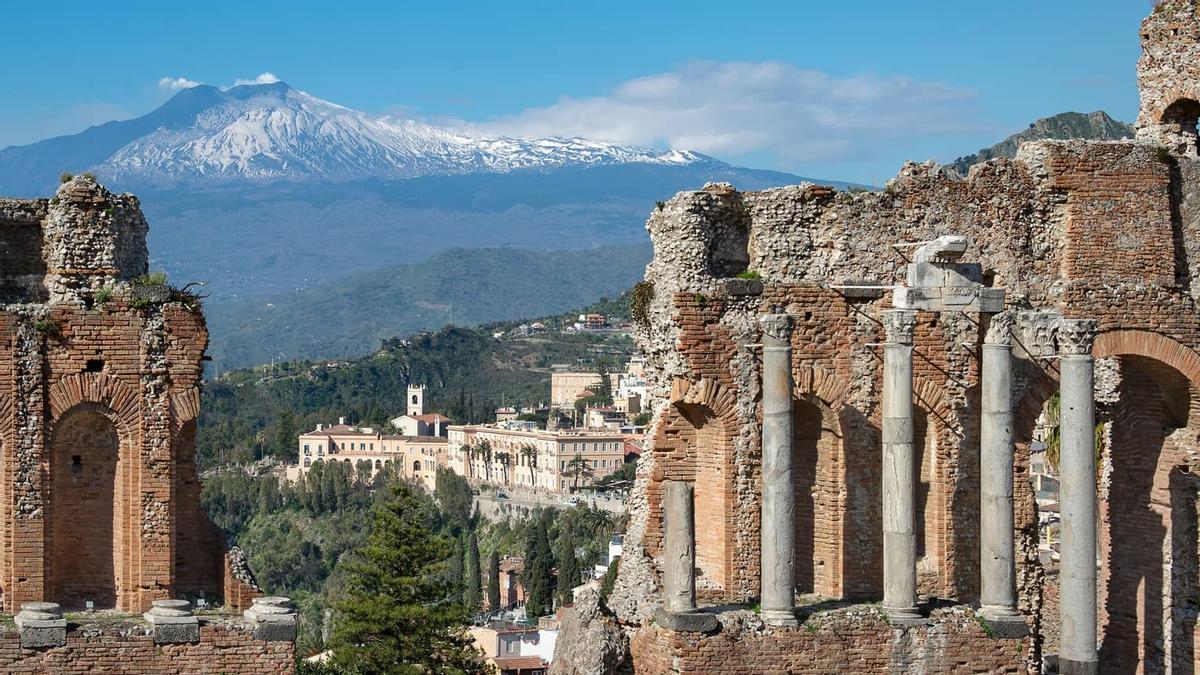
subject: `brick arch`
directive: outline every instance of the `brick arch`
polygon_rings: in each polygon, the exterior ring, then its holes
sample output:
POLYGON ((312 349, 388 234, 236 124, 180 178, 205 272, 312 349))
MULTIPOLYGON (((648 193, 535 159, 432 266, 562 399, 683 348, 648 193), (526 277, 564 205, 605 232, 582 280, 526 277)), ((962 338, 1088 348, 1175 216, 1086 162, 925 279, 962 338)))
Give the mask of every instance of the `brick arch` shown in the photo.
POLYGON ((94 404, 94 410, 109 417, 117 427, 123 440, 129 438, 140 423, 140 396, 134 388, 119 379, 100 373, 76 373, 63 378, 50 387, 48 394, 52 424, 61 419, 74 408, 83 404, 94 404))
POLYGON ((832 411, 838 410, 842 405, 848 392, 847 386, 841 378, 818 365, 809 365, 794 371, 794 397, 798 399, 805 399, 812 398, 819 401, 832 411))
POLYGON ((1155 332, 1136 330, 1116 330, 1103 333, 1097 337, 1093 347, 1093 357, 1100 358, 1129 355, 1146 357, 1160 362, 1176 370, 1195 386, 1200 386, 1200 354, 1187 346, 1171 338, 1155 332))
POLYGON ((700 525, 696 529, 697 566, 699 571, 697 587, 701 599, 712 601, 744 599, 749 572, 744 565, 735 564, 736 506, 734 499, 734 443, 741 430, 735 407, 736 395, 720 382, 706 378, 695 381, 680 378, 673 382, 670 399, 660 414, 656 425, 653 446, 654 462, 647 488, 649 511, 645 540, 648 554, 655 556, 662 552, 662 483, 665 479, 686 481, 695 484, 695 511, 700 525))

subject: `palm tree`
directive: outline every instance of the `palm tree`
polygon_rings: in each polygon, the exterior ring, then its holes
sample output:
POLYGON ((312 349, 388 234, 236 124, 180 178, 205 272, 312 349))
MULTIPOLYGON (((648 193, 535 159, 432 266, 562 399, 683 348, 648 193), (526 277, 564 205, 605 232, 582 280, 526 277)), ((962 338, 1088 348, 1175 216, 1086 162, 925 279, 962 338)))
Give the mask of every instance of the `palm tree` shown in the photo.
POLYGON ((585 475, 590 473, 590 467, 587 461, 580 454, 576 454, 567 464, 567 469, 574 477, 574 488, 578 488, 578 482, 581 475, 585 475))
MULTIPOLYGON (((1061 399, 1059 394, 1055 393, 1047 402, 1046 415, 1046 423, 1052 427, 1045 442, 1046 463, 1057 473, 1058 472, 1061 453, 1061 399)), ((1098 422, 1095 428, 1095 447, 1097 472, 1101 472, 1101 460, 1106 437, 1103 422, 1098 422)))
POLYGON ((475 448, 466 444, 462 444, 460 451, 463 452, 468 458, 468 471, 471 478, 475 478, 474 465, 473 461, 476 456, 476 452, 475 448))
POLYGON ((489 441, 483 440, 476 444, 475 449, 484 460, 486 480, 491 483, 491 465, 493 457, 493 452, 489 441))
POLYGON ((529 469, 531 481, 531 488, 536 485, 535 472, 537 464, 537 450, 534 446, 526 444, 519 449, 519 453, 520 457, 524 458, 529 469))
POLYGON ((511 454, 505 451, 498 451, 495 456, 496 460, 500 465, 502 469, 503 482, 507 485, 508 483, 508 470, 511 460, 511 454))

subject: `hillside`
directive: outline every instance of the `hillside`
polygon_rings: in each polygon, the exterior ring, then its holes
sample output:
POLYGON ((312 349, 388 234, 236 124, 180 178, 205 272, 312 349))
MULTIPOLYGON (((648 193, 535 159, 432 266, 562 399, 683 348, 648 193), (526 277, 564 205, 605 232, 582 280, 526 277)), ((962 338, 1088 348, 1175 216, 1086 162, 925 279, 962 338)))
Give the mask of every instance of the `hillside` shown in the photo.
POLYGON ((971 166, 998 157, 1013 158, 1021 142, 1048 139, 1116 140, 1134 137, 1133 126, 1116 120, 1101 110, 1087 114, 1068 112, 1037 120, 1025 130, 1015 134, 988 148, 984 148, 973 154, 958 158, 950 164, 960 175, 965 175, 971 166))
MULTIPOLYGON (((514 322, 491 324, 476 329, 449 327, 435 332, 388 340, 378 352, 358 359, 327 363, 295 361, 231 372, 205 384, 198 434, 199 461, 202 465, 255 459, 266 455, 293 456, 296 434, 319 423, 331 423, 343 416, 355 424, 380 425, 403 409, 408 382, 427 384, 427 409, 445 413, 459 421, 487 421, 498 405, 543 402, 550 396, 550 365, 561 363, 592 369, 599 358, 616 365, 625 361, 633 348, 630 338, 613 334, 565 334, 555 331, 527 338, 492 338, 492 332, 511 329, 514 322)), ((618 313, 628 312, 624 295, 621 300, 592 307, 618 313)), ((553 327, 581 310, 543 320, 553 327)))
POLYGON ((340 358, 364 354, 378 348, 383 339, 448 325, 469 326, 484 322, 551 314, 587 304, 603 296, 616 296, 639 280, 650 257, 649 246, 626 246, 577 251, 539 251, 527 249, 455 249, 434 255, 423 262, 363 272, 296 292, 214 305, 206 308, 212 339, 210 376, 236 368, 282 360, 340 358))

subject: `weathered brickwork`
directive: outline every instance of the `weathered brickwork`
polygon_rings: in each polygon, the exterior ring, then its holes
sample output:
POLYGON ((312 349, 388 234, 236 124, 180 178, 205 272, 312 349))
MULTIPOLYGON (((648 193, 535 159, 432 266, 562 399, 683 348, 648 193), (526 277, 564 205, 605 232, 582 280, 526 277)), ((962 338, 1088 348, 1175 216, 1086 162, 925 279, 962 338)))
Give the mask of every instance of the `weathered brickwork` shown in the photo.
MULTIPOLYGON (((1099 619, 1101 663, 1118 670, 1194 670, 1200 597, 1196 508, 1200 454, 1200 164, 1194 143, 1200 108, 1200 22, 1194 2, 1165 0, 1143 24, 1142 111, 1138 141, 1047 141, 1024 144, 1015 160, 991 160, 960 177, 933 164, 909 164, 879 193, 842 193, 812 184, 742 194, 726 184, 680 194, 653 211, 647 224, 656 251, 645 278, 653 293, 635 338, 648 359, 654 421, 631 500, 629 529, 618 582, 607 603, 629 634, 633 664, 645 672, 898 672, 903 666, 930 672, 1039 671, 1046 636, 1056 650, 1058 594, 1038 560, 1037 513, 1028 479, 1033 427, 1058 388, 1058 364, 1014 347, 1015 525, 1018 605, 1032 633, 1024 640, 986 638, 972 621, 935 623, 933 628, 883 630, 857 609, 841 616, 833 641, 810 629, 745 629, 744 612, 721 610, 721 629, 710 636, 671 632, 650 622, 658 597, 662 548, 662 480, 692 481, 695 487, 699 597, 708 604, 754 602, 760 587, 762 379, 758 315, 780 310, 792 315, 793 425, 797 592, 839 600, 876 599, 882 596, 881 311, 891 306, 890 287, 904 283, 912 244, 959 233, 970 241, 962 260, 976 264, 982 285, 1007 289, 1007 308, 1048 310, 1100 323, 1096 342, 1101 504, 1099 619)), ((914 341, 914 424, 918 593, 933 606, 978 603, 980 590, 980 355, 989 319, 978 314, 918 312, 914 341)))
POLYGON ((22 649, 17 631, 10 628, 0 633, 0 671, 12 674, 136 673, 150 675, 206 673, 234 673, 252 675, 274 675, 294 672, 294 643, 288 641, 268 642, 256 639, 250 626, 242 622, 205 618, 201 624, 199 642, 155 645, 149 626, 141 622, 117 621, 70 626, 65 646, 45 649, 22 649))
POLYGON ((24 601, 53 601, 71 610, 91 600, 95 607, 144 612, 154 599, 203 596, 213 604, 229 589, 240 607, 257 592, 251 581, 227 584, 223 539, 199 506, 200 485, 195 466, 195 428, 207 333, 198 305, 187 296, 142 276, 147 272, 146 224, 135 196, 112 194, 88 178, 80 177, 64 183, 53 198, 32 201, 0 200, 0 241, 10 244, 0 262, 0 393, 0 583, 6 612, 15 612, 24 601))
POLYGON ((937 611, 931 625, 904 630, 890 626, 876 608, 860 607, 821 613, 798 628, 767 628, 750 612, 728 613, 720 632, 711 636, 689 635, 652 626, 637 633, 631 646, 634 667, 637 673, 711 673, 756 675, 762 673, 1017 673, 1023 671, 1024 647, 1022 641, 990 639, 968 610, 937 611))

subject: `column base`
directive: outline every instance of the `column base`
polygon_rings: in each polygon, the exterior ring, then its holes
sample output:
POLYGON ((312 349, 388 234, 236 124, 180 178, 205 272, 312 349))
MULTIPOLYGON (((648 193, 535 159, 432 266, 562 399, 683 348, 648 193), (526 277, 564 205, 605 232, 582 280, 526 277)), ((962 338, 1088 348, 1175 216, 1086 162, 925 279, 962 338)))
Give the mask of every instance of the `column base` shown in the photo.
POLYGON ((772 626, 787 627, 795 627, 799 625, 793 609, 771 609, 761 608, 761 617, 765 623, 772 626))
POLYGON ((719 627, 719 621, 715 615, 699 611, 683 612, 670 612, 660 606, 655 612, 654 619, 657 624, 666 628, 677 631, 709 633, 716 631, 719 627))
POLYGON ((1029 632, 1028 626, 1021 614, 1010 608, 999 606, 984 606, 977 611, 977 615, 986 623, 986 629, 990 637, 999 638, 1017 639, 1026 637, 1029 632))
POLYGON ((1098 661, 1081 661, 1064 659, 1060 657, 1059 662, 1059 673, 1062 675, 1096 675, 1098 672, 1098 661))
POLYGON ((910 626, 923 625, 931 623, 929 619, 921 615, 917 607, 887 607, 885 606, 881 608, 889 623, 899 626, 910 626))

